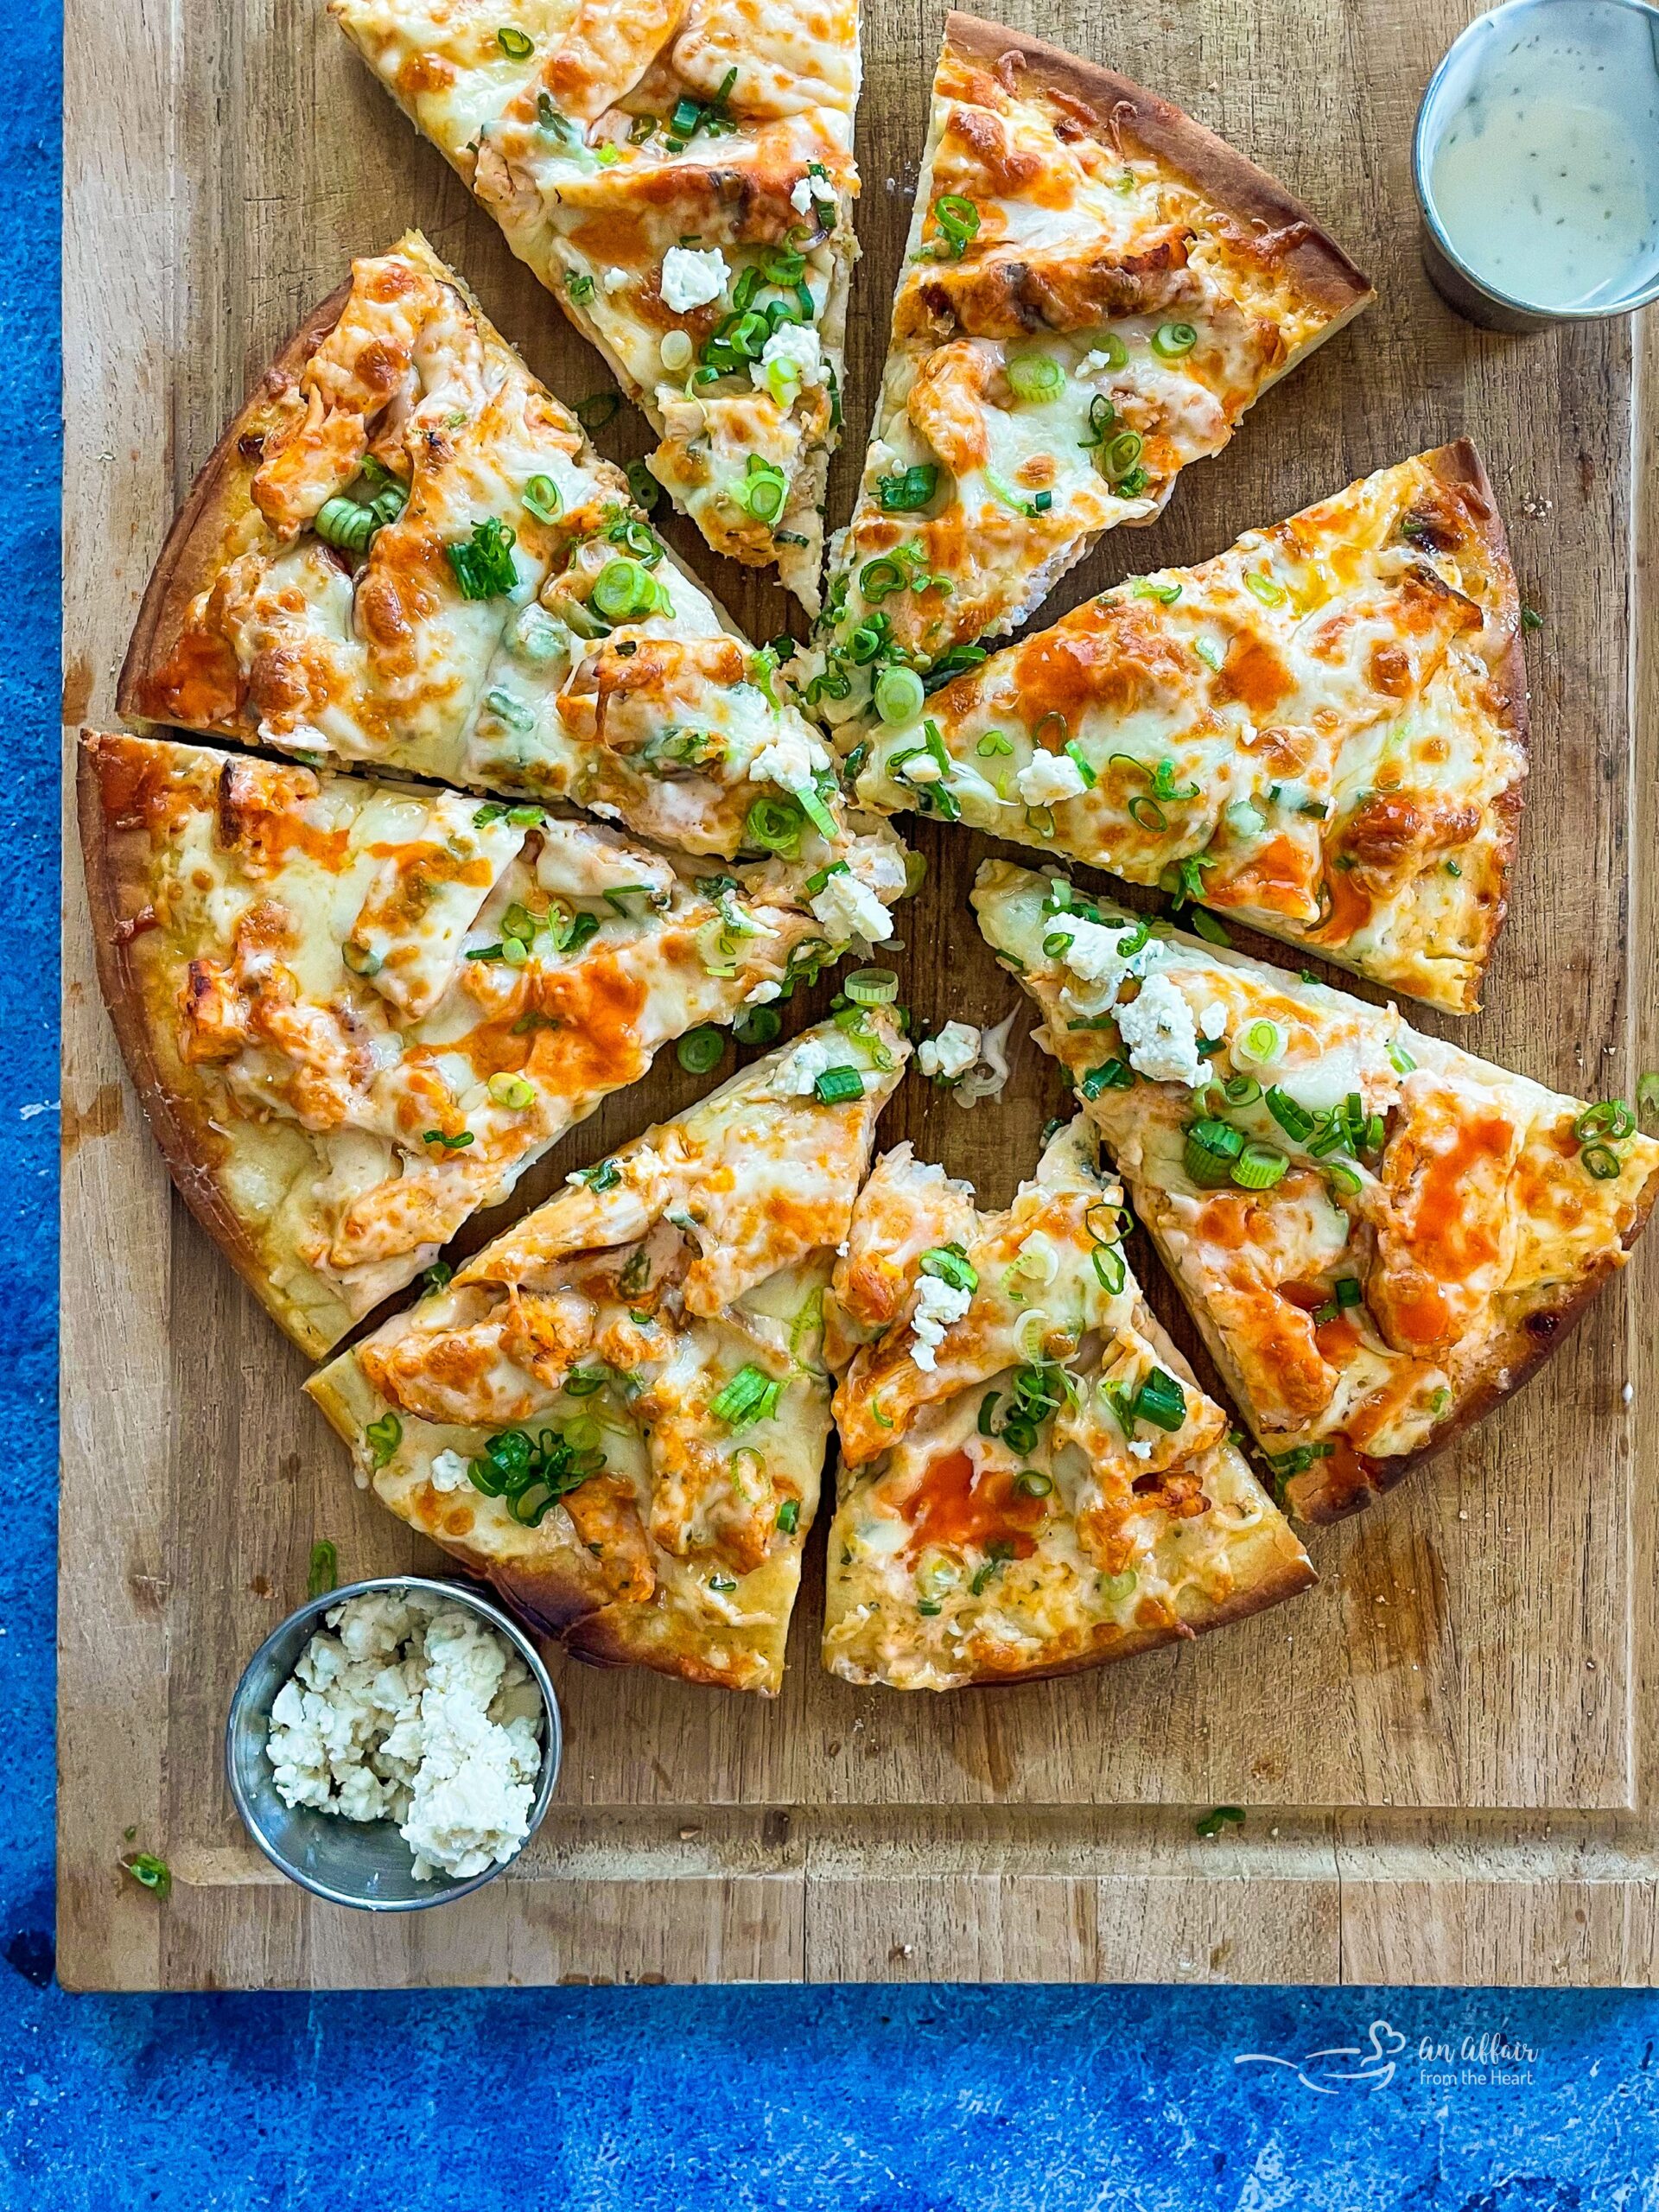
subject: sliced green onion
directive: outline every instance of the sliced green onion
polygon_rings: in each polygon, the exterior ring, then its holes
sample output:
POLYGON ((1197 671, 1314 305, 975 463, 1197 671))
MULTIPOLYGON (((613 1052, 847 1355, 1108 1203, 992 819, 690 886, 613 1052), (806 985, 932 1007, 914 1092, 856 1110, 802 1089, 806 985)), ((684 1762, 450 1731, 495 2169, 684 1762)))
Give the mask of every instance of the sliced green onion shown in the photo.
POLYGON ((677 1047, 677 1057, 682 1067, 690 1073, 703 1074, 713 1069, 723 1055, 724 1039, 721 1031, 713 1026, 703 1026, 690 1031, 679 1039, 677 1047))
POLYGON ((1101 1577, 1098 1586, 1103 1597, 1111 1605, 1119 1605, 1134 1592, 1138 1585, 1138 1576, 1133 1569, 1127 1569, 1116 1574, 1101 1577))
POLYGON ((690 365, 696 349, 692 340, 688 333, 681 329, 672 329, 664 334, 659 344, 659 356, 664 368, 672 373, 681 372, 690 365))
POLYGON ((741 506, 755 519, 770 524, 782 512, 787 495, 788 481, 780 467, 752 453, 748 457, 747 475, 732 486, 732 494, 741 506))
POLYGON ((740 1041, 747 1046, 763 1046, 774 1041, 781 1033, 782 1018, 771 1005, 763 1004, 745 1009, 734 1024, 734 1033, 740 1041))
POLYGON ((658 588, 649 571, 639 563, 629 557, 610 560, 600 571, 592 587, 591 602, 599 613, 611 622, 625 621, 647 613, 655 603, 658 588))
POLYGON ((791 1535, 798 1531, 799 1517, 799 1501, 790 1497, 782 1502, 778 1510, 775 1525, 781 1533, 791 1535))
POLYGON ((1160 326, 1150 340, 1152 350, 1162 359, 1170 359, 1180 358, 1192 352, 1197 342, 1198 334, 1194 327, 1185 322, 1170 321, 1160 326))
POLYGON ((343 963, 352 972, 366 978, 375 976, 384 966, 383 957, 348 938, 341 946, 341 957, 343 963))
POLYGON ((382 523, 373 506, 340 494, 327 500, 314 519, 313 527, 317 536, 338 550, 359 555, 365 552, 382 523))
POLYGON ((1202 638, 1195 642, 1193 648, 1196 656, 1214 672, 1219 673, 1224 663, 1224 652, 1221 647, 1207 638, 1202 638))
POLYGON ((493 516, 475 524, 469 538, 445 544, 445 554, 463 597, 470 601, 482 601, 513 591, 518 581, 512 554, 517 532, 493 516))
POLYGON ((1085 788, 1094 788, 1097 779, 1096 772, 1083 748, 1079 741, 1069 740, 1063 749, 1077 770, 1085 788))
POLYGON ((1189 1179, 1202 1188, 1220 1188, 1232 1181, 1235 1166, 1245 1147, 1242 1133, 1227 1123, 1205 1117, 1192 1124, 1186 1131, 1183 1162, 1189 1179))
POLYGON ((1103 450, 1108 475, 1116 481, 1126 477, 1138 461, 1144 449, 1144 439, 1134 431, 1124 431, 1113 437, 1103 450))
POLYGON ((1014 1489, 1021 1494, 1029 1497, 1040 1497, 1051 1495, 1054 1487, 1050 1475, 1035 1469, 1027 1468, 1020 1471, 1014 1479, 1014 1489))
POLYGON ((972 1293, 978 1288, 979 1276, 960 1246, 955 1244, 929 1249, 922 1254, 919 1262, 920 1273, 944 1281, 953 1289, 972 1293))
POLYGON ((521 493, 521 504, 531 514, 543 522, 550 523, 556 519, 563 511, 562 496, 554 480, 546 474, 536 474, 527 480, 521 493))
POLYGON ((1012 757, 1014 750, 1013 743, 1003 733, 993 731, 983 734, 976 743, 976 751, 978 757, 987 759, 1003 756, 1012 757))
POLYGON ((1154 1368, 1142 1381, 1135 1401, 1135 1418, 1143 1420, 1164 1432, 1173 1433, 1181 1427, 1186 1417, 1186 1398, 1182 1385, 1164 1370, 1154 1368))
POLYGON ((509 26, 499 28, 496 35, 499 46, 506 57, 518 60, 528 59, 533 52, 533 41, 519 29, 509 26))
POLYGON ((537 1096, 535 1086, 522 1075, 508 1072, 499 1072, 491 1076, 486 1087, 490 1096, 497 1104, 516 1110, 523 1110, 534 1104, 537 1096))
POLYGON ((1018 398, 1027 403, 1046 403, 1056 399, 1065 389, 1067 378, 1061 363, 1046 353, 1032 353, 1015 357, 1007 361, 1005 372, 1010 386, 1018 398))
POLYGON ((863 1079, 858 1070, 849 1065, 837 1065, 824 1070, 815 1078, 814 1091, 819 1102, 828 1106, 863 1098, 863 1079))
POLYGON ((918 511, 929 504, 936 493, 939 472, 937 464, 925 462, 910 465, 899 474, 881 476, 876 480, 879 507, 885 512, 905 512, 918 511))
POLYGON ((709 1407, 711 1416, 734 1430, 773 1414, 782 1385, 753 1363, 746 1363, 726 1382, 709 1407))
POLYGON ((1587 1108, 1578 1116, 1573 1126, 1573 1135, 1581 1142, 1604 1138, 1620 1142, 1636 1133, 1636 1118, 1628 1104, 1622 1100, 1601 1101, 1587 1108))
POLYGON ((1128 359, 1128 347, 1122 337, 1115 332, 1102 332, 1090 350, 1102 353, 1107 365, 1114 369, 1124 366, 1128 359))
POLYGON ((1264 1190, 1275 1186, 1287 1173, 1288 1161, 1285 1154, 1275 1148, 1258 1142, 1245 1143, 1232 1166, 1230 1180, 1237 1186, 1248 1190, 1264 1190))
POLYGON ((317 1540, 311 1548, 308 1573, 308 1597, 315 1599, 335 1589, 339 1583, 339 1567, 337 1547, 330 1540, 317 1540))
POLYGON ((837 835, 836 821, 818 792, 812 785, 803 785, 792 794, 804 813, 822 836, 832 842, 837 835))
POLYGON ((395 1414, 389 1413, 366 1424, 364 1433, 372 1449, 373 1465, 376 1470, 385 1469, 401 1445, 403 1432, 401 1421, 395 1414))
POLYGON ((1332 1161, 1326 1166, 1325 1172, 1327 1182, 1335 1192, 1342 1195, 1352 1196, 1359 1194, 1363 1187, 1363 1179, 1355 1169, 1340 1161, 1332 1161))
POLYGON ((1263 604, 1269 607, 1278 607, 1285 602, 1288 595, 1286 588, 1270 576, 1262 572, 1246 572, 1243 580, 1248 589, 1263 604))
POLYGON ((1416 1070, 1417 1064, 1413 1057, 1404 1046, 1395 1043, 1390 1043, 1387 1048, 1388 1058, 1396 1072, 1403 1076, 1416 1070))
POLYGON ((1580 1154, 1580 1162, 1586 1170, 1594 1179, 1604 1180, 1616 1179, 1623 1171, 1620 1157, 1609 1144, 1599 1141, 1584 1146, 1580 1154))
POLYGON ((936 200, 931 212, 942 234, 950 258, 961 259, 969 242, 977 233, 981 226, 980 212, 974 201, 962 194, 946 194, 936 200))
POLYGON ((1268 1087, 1265 1094, 1265 1102, 1273 1118, 1294 1141, 1302 1143, 1313 1135, 1316 1125, 1314 1116, 1280 1085, 1268 1087))
POLYGON ((1164 605, 1172 605, 1180 599, 1183 588, 1179 582, 1158 583, 1147 576, 1135 579, 1130 588, 1132 597, 1154 600, 1164 605))
POLYGON ((892 970, 878 967, 857 969, 846 977, 843 988, 847 997, 858 1006, 871 1006, 889 1003, 897 999, 899 980, 892 970))
POLYGON ((591 433, 607 426, 618 413, 621 404, 620 397, 613 390, 590 394, 576 403, 573 411, 578 423, 585 431, 591 433))
POLYGON ((1218 919, 1204 909, 1194 907, 1188 917, 1194 933, 1209 943, 1229 948, 1232 941, 1227 931, 1218 919))
POLYGON ((1226 1078, 1221 1086, 1228 1103, 1236 1107, 1246 1106, 1259 1102, 1262 1096, 1262 1087, 1254 1077, 1240 1073, 1226 1078))
POLYGON ((123 1869, 139 1885, 162 1898, 168 1897, 172 1886, 172 1874, 166 1862, 154 1853, 140 1853, 120 1861, 123 1869))
POLYGON ((1116 1056, 1084 1073, 1077 1085, 1078 1091, 1085 1100, 1093 1101, 1107 1090, 1132 1088, 1136 1079, 1134 1070, 1122 1058, 1116 1056))
POLYGON ((804 820, 804 808, 792 798, 770 796, 755 800, 745 818, 744 843, 763 849, 789 855, 798 847, 804 820))
POLYGON ((1249 1023, 1233 1044, 1233 1057, 1254 1067, 1264 1069, 1274 1065, 1282 1057, 1288 1045, 1286 1033, 1279 1024, 1268 1019, 1259 1019, 1249 1023))
POLYGON ((883 669, 875 683, 873 700, 879 717, 888 725, 903 724, 914 719, 924 705, 926 695, 922 678, 912 669, 891 664, 883 669))

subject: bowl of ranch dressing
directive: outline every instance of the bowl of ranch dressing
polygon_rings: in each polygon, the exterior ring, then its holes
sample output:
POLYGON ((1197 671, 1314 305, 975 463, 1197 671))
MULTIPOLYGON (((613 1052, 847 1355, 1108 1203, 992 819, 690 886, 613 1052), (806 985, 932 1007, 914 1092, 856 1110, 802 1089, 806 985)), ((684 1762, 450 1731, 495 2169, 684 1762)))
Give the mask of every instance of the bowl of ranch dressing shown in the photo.
POLYGON ((252 1656, 232 1700, 225 1743, 232 1796, 256 1844, 283 1873, 325 1901, 378 1911, 410 1911, 470 1893, 512 1862, 546 1813, 561 1761, 562 1733, 557 1699, 535 1645, 503 1611, 464 1585, 409 1575, 356 1583, 313 1599, 279 1625, 252 1656))
POLYGON ((1424 260, 1435 286, 1460 314, 1490 327, 1516 331, 1627 313, 1659 296, 1659 9, 1643 0, 1512 0, 1473 22, 1450 48, 1430 82, 1418 114, 1414 141, 1414 180, 1425 224, 1424 260))

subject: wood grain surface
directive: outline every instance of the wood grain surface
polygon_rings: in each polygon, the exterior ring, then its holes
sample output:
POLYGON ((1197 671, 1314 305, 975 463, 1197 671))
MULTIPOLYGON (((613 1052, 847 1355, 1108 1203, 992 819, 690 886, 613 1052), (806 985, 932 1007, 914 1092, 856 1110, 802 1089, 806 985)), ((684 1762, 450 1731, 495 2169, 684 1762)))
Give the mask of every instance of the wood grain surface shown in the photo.
MULTIPOLYGON (((391 1925, 309 1902, 258 1859, 230 1807, 219 1759, 226 1701, 247 1654, 301 1596, 312 1541, 332 1537, 346 1577, 431 1563, 420 1541, 353 1489, 340 1449, 299 1390, 305 1368, 175 1201, 123 1073, 92 978, 76 855, 66 876, 60 1971, 69 1986, 101 1988, 775 1978, 1085 1978, 1644 1982, 1659 1980, 1653 1770, 1656 1252, 1646 1251, 1532 1388, 1383 1506, 1310 1541, 1320 1587, 1198 1646, 1052 1684, 936 1698, 852 1690, 817 1665, 822 1528, 811 1545, 785 1693, 774 1705, 563 1665, 568 1756, 553 1814, 511 1875, 462 1904, 391 1925), (175 1869, 162 1908, 118 1871, 126 1831, 175 1869), (1201 1842, 1194 1814, 1220 1802, 1249 1808, 1244 1829, 1201 1842)), ((1659 554, 1655 330, 1624 321, 1519 340, 1473 331, 1438 302, 1420 267, 1407 156, 1413 114, 1433 60, 1472 10, 1448 0, 1170 0, 1107 23, 1080 0, 1021 1, 1007 19, 1124 70, 1222 131, 1303 197, 1378 283, 1377 305, 1262 403, 1224 456, 1192 470, 1157 527, 1107 537, 1046 614, 1139 569, 1199 557, 1362 473, 1463 432, 1477 439, 1499 492, 1525 596, 1546 618, 1529 644, 1535 759, 1528 821, 1484 1012, 1454 1032, 1474 1049, 1570 1090, 1625 1095, 1659 1053, 1651 897, 1631 855, 1659 849, 1659 631, 1632 660, 1659 554)), ((430 149, 416 140, 313 0, 71 0, 67 33, 65 726, 111 721, 114 674, 166 523, 247 383, 350 260, 420 223, 539 373, 571 401, 607 377, 430 149)), ((879 370, 943 9, 878 0, 867 8, 848 446, 832 479, 831 523, 845 517, 879 370)), ((986 840, 920 825, 929 887, 906 917, 905 995, 925 1020, 1000 1019, 1014 995, 978 939, 964 895, 986 840)), ((1004 1203, 1061 1097, 1049 1063, 1024 1043, 1004 1104, 965 1114, 919 1082, 906 1084, 881 1125, 1004 1203)), ((582 1127, 520 1191, 520 1203, 705 1086, 669 1064, 582 1127)), ((785 601, 671 524, 674 541, 758 636, 784 626, 785 601)), ((1154 1305, 1192 1343, 1148 1251, 1136 1256, 1154 1305)), ((645 424, 624 412, 602 441, 620 459, 645 448, 645 424)))

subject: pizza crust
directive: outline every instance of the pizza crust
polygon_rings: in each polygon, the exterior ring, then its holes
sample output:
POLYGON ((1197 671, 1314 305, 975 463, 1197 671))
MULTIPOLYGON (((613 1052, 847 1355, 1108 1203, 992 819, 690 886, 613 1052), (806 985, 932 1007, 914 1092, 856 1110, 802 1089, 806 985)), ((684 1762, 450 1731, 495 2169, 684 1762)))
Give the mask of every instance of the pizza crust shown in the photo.
MULTIPOLYGON (((1335 334, 1376 296, 1370 281, 1325 232, 1306 207, 1247 157, 1175 106, 1117 72, 1079 58, 1046 41, 954 10, 945 20, 945 48, 986 67, 1014 98, 1033 81, 1092 112, 1101 135, 1117 150, 1127 137, 1179 174, 1220 209, 1262 231, 1266 238, 1293 232, 1274 252, 1306 305, 1332 318, 1316 336, 1315 345, 1335 334)), ((1281 376, 1312 348, 1306 346, 1292 355, 1277 373, 1281 376)))

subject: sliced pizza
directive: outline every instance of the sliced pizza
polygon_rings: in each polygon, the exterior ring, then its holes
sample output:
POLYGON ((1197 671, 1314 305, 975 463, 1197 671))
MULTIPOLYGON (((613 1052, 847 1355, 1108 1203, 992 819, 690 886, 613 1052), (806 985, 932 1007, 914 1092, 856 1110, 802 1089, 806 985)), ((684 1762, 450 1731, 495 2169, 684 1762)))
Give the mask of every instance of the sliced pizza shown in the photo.
POLYGON ((1236 1448, 1224 1413, 1206 1396, 1147 1307, 1121 1250, 1121 1187, 1095 1166, 1098 1140, 1082 1116, 1054 1138, 1006 1213, 978 1212, 972 1189, 899 1147, 882 1159, 861 1197, 833 1278, 829 1338, 842 1472, 830 1539, 823 1662, 843 1680, 937 1691, 1067 1673, 1212 1628, 1289 1596, 1314 1580, 1302 1548, 1236 1448))
POLYGON ((566 1188, 460 1268, 451 1281, 341 1356, 307 1386, 352 1448, 359 1476, 391 1510, 493 1583, 518 1610, 586 1661, 646 1666, 702 1683, 775 1694, 830 1428, 830 1380, 822 1358, 825 1288, 868 1163, 876 1116, 898 1082, 908 1050, 890 1013, 857 1004, 746 1069, 691 1109, 571 1178, 566 1188))
POLYGON ((1627 1104, 1567 1097, 1410 1028, 1398 1014, 1127 914, 1053 876, 988 861, 973 895, 986 938, 1043 1009, 1041 1039, 1071 1077, 1221 1371, 1296 1512, 1320 1522, 1364 1506, 1526 1379, 1624 1261, 1659 1192, 1659 1143, 1640 1134, 1627 1104))
POLYGON ((855 245, 853 118, 861 78, 856 0, 701 0, 627 10, 531 0, 433 8, 416 0, 330 0, 331 12, 414 124, 450 162, 526 264, 603 356, 662 440, 649 466, 714 548, 750 565, 772 564, 810 612, 818 605, 825 475, 839 429, 846 301, 855 245))
POLYGON ((425 1268, 471 1214, 508 1193, 521 1173, 613 1091, 643 1077, 661 1044, 791 991, 846 942, 807 906, 798 870, 777 859, 721 870, 625 838, 612 830, 441 789, 391 784, 149 739, 88 734, 80 760, 80 828, 101 982, 127 1058, 180 1191, 276 1319, 308 1351, 326 1351, 353 1322, 425 1268))
POLYGON ((816 649, 798 676, 807 702, 837 721, 868 710, 878 685, 894 703, 978 656, 977 639, 1006 634, 1027 619, 1104 530, 1155 518, 1186 464, 1219 451, 1255 397, 1369 302, 1370 283, 1274 180, 1178 110, 1122 76, 1001 27, 956 13, 948 18, 881 392, 856 511, 836 546, 816 649))
POLYGON ((844 842, 845 815, 829 751, 777 685, 775 656, 753 649, 654 533, 620 472, 594 453, 575 418, 536 380, 423 238, 411 233, 388 253, 354 263, 351 279, 298 332, 227 431, 175 524, 146 595, 118 695, 123 714, 343 764, 369 763, 530 800, 569 800, 686 851, 722 855, 844 842))
POLYGON ((1528 764, 1520 602, 1491 490, 1473 447, 1462 441, 1386 469, 1189 570, 1166 569, 1119 585, 871 730, 855 758, 860 798, 882 808, 912 807, 1174 892, 1450 1011, 1473 1011, 1500 925, 1528 764))

